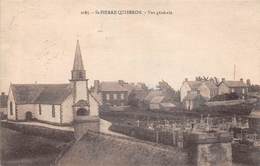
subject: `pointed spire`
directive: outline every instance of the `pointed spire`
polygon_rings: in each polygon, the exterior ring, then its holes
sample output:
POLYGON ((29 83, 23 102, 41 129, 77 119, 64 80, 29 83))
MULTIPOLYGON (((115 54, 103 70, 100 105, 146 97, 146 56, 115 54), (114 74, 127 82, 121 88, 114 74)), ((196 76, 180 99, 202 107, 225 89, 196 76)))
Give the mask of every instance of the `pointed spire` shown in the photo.
POLYGON ((79 40, 77 40, 76 48, 74 61, 73 70, 84 70, 83 60, 82 59, 80 47, 79 42, 79 40))

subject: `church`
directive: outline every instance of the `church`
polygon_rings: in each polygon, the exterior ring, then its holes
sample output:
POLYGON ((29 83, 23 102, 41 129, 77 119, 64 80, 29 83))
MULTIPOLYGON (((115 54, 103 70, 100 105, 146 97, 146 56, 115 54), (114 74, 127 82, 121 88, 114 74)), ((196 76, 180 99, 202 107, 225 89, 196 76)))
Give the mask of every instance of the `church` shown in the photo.
POLYGON ((89 120, 94 121, 98 119, 98 115, 99 103, 93 96, 90 92, 88 86, 88 80, 86 77, 86 71, 83 64, 79 41, 77 41, 75 54, 73 68, 71 72, 71 77, 69 83, 61 84, 11 84, 9 90, 7 110, 7 119, 11 121, 35 121, 57 125, 72 125, 76 121, 80 121, 89 120))

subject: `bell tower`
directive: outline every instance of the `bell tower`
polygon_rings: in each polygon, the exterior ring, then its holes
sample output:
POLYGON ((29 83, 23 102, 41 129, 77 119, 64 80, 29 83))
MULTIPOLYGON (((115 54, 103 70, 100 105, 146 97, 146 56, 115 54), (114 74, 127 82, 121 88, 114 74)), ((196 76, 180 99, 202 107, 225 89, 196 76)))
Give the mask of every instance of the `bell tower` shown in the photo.
POLYGON ((88 85, 88 80, 86 77, 86 72, 84 68, 79 42, 77 39, 77 41, 75 54, 73 68, 71 72, 71 77, 70 81, 72 89, 73 104, 72 106, 73 116, 74 134, 76 139, 80 139, 83 136, 89 131, 94 131, 98 132, 100 129, 100 122, 96 107, 95 106, 96 102, 92 102, 94 101, 93 96, 89 94, 88 85))
POLYGON ((88 93, 88 79, 86 79, 86 72, 84 68, 79 42, 77 39, 77 41, 75 54, 73 68, 71 72, 71 77, 70 81, 72 86, 73 106, 73 112, 74 120, 78 119, 82 119, 83 116, 89 116, 90 114, 89 94, 88 93))

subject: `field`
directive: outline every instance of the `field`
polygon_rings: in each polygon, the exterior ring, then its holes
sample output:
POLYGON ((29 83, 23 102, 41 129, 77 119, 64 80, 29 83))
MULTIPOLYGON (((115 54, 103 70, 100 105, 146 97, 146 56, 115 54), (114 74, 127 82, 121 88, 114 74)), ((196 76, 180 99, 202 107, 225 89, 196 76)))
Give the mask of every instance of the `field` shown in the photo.
POLYGON ((64 145, 64 142, 58 141, 52 139, 48 139, 41 137, 27 135, 16 131, 1 127, 0 128, 0 148, 1 152, 0 159, 1 163, 0 165, 5 166, 13 165, 26 166, 35 166, 33 165, 42 166, 49 166, 55 159, 61 150, 62 145, 64 145))

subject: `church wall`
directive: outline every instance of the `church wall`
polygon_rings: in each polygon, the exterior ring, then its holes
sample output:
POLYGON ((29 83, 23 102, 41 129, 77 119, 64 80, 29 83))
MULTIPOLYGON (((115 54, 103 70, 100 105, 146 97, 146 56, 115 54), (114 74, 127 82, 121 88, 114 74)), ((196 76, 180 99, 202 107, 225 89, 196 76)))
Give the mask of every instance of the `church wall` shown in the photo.
POLYGON ((77 81, 76 84, 76 101, 78 101, 82 99, 86 99, 87 93, 86 81, 77 81))
POLYGON ((36 111, 35 108, 36 105, 34 104, 26 104, 22 105, 16 105, 17 109, 16 107, 17 111, 17 120, 26 120, 26 112, 31 112, 32 114, 32 118, 35 118, 36 117, 35 112, 36 111))
POLYGON ((62 106, 62 123, 71 123, 73 120, 73 112, 72 108, 73 102, 73 98, 71 94, 70 96, 68 96, 66 100, 63 102, 61 106, 62 106))
MULTIPOLYGON (((53 118, 52 113, 52 105, 45 104, 41 104, 41 115, 39 115, 39 110, 37 106, 36 112, 37 116, 36 118, 41 121, 44 121, 54 123, 60 123, 60 105, 55 105, 55 115, 53 118)), ((38 106, 38 105, 39 104, 35 105, 38 106)))
POLYGON ((16 120, 16 113, 15 108, 16 110, 15 106, 15 103, 11 88, 9 88, 8 100, 7 107, 7 118, 11 120, 16 120), (10 114, 10 102, 14 103, 13 104, 13 115, 10 114))

